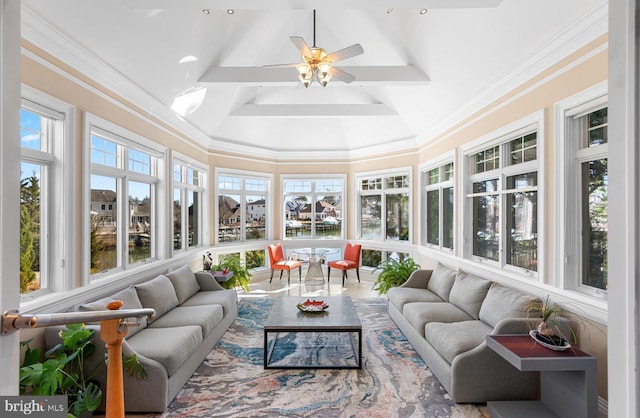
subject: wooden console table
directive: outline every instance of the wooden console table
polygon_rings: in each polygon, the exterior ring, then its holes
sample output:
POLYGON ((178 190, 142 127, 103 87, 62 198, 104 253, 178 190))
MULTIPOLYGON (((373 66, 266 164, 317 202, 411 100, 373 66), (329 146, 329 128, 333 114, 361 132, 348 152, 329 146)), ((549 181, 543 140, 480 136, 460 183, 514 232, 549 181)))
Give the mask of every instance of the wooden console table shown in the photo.
POLYGON ((491 335, 486 338, 487 345, 520 371, 540 371, 540 391, 541 399, 537 401, 513 401, 487 402, 487 408, 493 418, 517 417, 521 418, 546 417, 597 418, 598 411, 597 384, 597 359, 573 347, 561 352, 548 349, 538 344, 528 335, 491 335))

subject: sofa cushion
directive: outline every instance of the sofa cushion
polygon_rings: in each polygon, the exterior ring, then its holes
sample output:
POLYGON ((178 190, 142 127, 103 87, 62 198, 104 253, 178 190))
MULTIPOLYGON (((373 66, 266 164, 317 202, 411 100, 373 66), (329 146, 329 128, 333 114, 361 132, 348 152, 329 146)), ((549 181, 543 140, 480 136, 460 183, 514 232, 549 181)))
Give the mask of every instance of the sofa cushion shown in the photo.
POLYGON ((208 291, 201 291, 190 298, 180 306, 191 306, 215 304, 221 305, 225 316, 232 312, 237 311, 237 292, 233 289, 226 290, 208 291))
POLYGON ((144 307, 156 309, 156 319, 160 317, 178 305, 178 300, 173 286, 170 280, 165 275, 160 275, 151 280, 135 286, 140 301, 144 307))
POLYGON ((472 320, 463 322, 447 323, 434 322, 428 323, 425 327, 425 335, 428 342, 450 365, 456 356, 472 349, 480 345, 486 340, 486 336, 491 333, 492 327, 479 320, 472 320))
POLYGON ((179 304, 181 304, 201 289, 194 273, 188 265, 185 265, 180 268, 165 275, 167 276, 173 285, 179 304))
POLYGON ((526 317, 527 308, 533 303, 540 300, 535 297, 501 285, 493 283, 490 287, 480 309, 479 316, 480 319, 493 327, 501 320, 507 318, 521 318, 526 317))
POLYGON ((443 301, 448 302, 450 293, 456 277, 456 271, 448 267, 438 263, 432 273, 427 285, 427 289, 438 295, 443 301))
MULTIPOLYGON (((121 309, 140 309, 144 307, 138 297, 136 290, 131 286, 112 295, 89 303, 83 304, 78 307, 78 311, 94 311, 105 310, 108 303, 116 300, 120 300, 124 303, 121 309)), ((147 317, 140 317, 138 326, 132 326, 128 327, 127 339, 131 337, 147 326, 147 317)))
POLYGON ((162 328, 179 327, 191 325, 197 325, 201 327, 202 331, 202 335, 206 338, 209 334, 223 318, 223 310, 221 305, 201 305, 197 306, 189 306, 187 307, 179 306, 168 312, 160 318, 152 322, 148 328, 162 328))
POLYGON ((479 312, 483 301, 492 282, 487 280, 471 276, 463 272, 458 272, 451 290, 449 297, 449 301, 469 314, 475 319, 479 319, 479 312))
POLYGON ((132 349, 137 353, 143 356, 160 362, 167 370, 168 376, 172 376, 200 345, 203 339, 200 326, 191 325, 193 326, 174 327, 168 328, 152 328, 148 327, 141 331, 133 337, 127 340, 132 349))
POLYGON ((404 305, 403 316, 423 338, 425 335, 425 325, 431 322, 447 322, 468 321, 474 319, 462 310, 454 305, 444 302, 415 302, 404 305))
POLYGON ((402 313, 405 304, 415 302, 443 302, 443 300, 436 294, 426 289, 407 288, 399 287, 395 287, 388 290, 387 296, 390 304, 391 304, 402 313))

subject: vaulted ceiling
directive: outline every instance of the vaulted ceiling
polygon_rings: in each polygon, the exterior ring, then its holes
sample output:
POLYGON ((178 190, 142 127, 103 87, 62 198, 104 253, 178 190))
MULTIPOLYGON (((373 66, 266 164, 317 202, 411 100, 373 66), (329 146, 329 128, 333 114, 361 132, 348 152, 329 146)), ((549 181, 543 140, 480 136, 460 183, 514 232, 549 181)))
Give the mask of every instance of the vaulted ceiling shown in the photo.
POLYGON ((326 157, 337 152, 353 157, 391 150, 416 147, 583 45, 606 32, 606 0, 326 0, 320 3, 300 0, 102 0, 23 0, 23 37, 212 149, 222 149, 262 156, 326 157), (296 35, 313 44, 312 7, 317 9, 316 43, 330 53, 355 43, 361 44, 365 53, 336 64, 357 77, 350 85, 334 79, 325 88, 315 82, 307 89, 297 82, 296 68, 264 68, 264 65, 299 62, 301 57, 288 37, 296 35))

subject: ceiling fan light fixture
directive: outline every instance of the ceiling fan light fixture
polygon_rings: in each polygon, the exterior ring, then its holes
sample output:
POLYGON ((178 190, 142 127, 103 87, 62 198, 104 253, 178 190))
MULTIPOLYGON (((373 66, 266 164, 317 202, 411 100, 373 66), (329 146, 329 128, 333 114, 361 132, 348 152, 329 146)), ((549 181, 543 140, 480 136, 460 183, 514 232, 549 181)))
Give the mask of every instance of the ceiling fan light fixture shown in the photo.
POLYGON ((323 87, 325 87, 331 79, 332 78, 332 74, 328 72, 326 73, 322 73, 318 72, 317 76, 318 80, 323 87))

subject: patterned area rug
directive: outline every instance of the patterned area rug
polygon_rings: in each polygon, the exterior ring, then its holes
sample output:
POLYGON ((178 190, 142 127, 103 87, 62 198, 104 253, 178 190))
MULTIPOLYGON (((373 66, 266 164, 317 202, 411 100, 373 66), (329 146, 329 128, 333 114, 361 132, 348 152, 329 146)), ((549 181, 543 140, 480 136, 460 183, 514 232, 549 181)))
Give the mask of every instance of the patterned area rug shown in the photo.
MULTIPOLYGON (((408 417, 427 417, 482 418, 482 413, 473 405, 458 405, 453 402, 388 315, 386 299, 367 299, 353 300, 363 326, 363 370, 263 369, 263 333, 261 325, 268 316, 273 299, 240 299, 238 318, 166 410, 162 417, 365 417, 369 418, 408 417)), ((293 338, 288 341, 293 353, 300 342, 293 338)), ((147 415, 154 418, 161 415, 147 415)))

